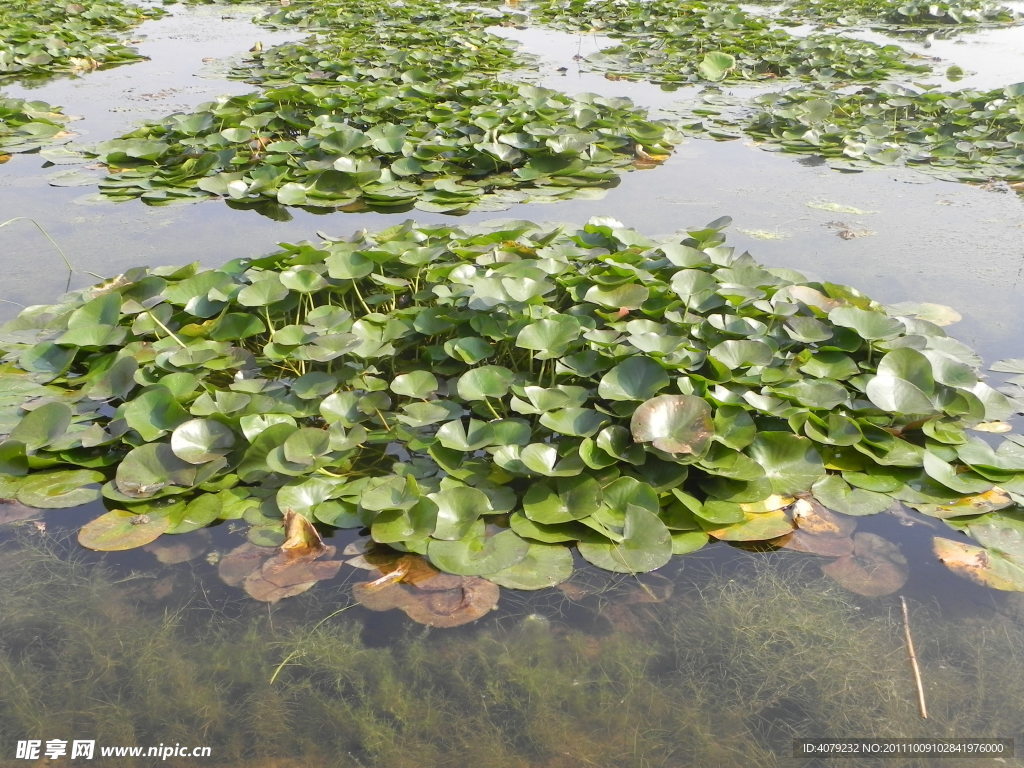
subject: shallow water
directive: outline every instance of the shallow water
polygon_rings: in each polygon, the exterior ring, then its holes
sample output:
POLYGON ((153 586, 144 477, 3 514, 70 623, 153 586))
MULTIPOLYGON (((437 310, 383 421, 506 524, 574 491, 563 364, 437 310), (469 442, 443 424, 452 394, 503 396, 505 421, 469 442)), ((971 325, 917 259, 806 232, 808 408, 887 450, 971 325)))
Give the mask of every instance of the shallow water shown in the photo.
MULTIPOLYGON (((351 604, 349 585, 368 576, 346 565, 337 578, 269 608, 220 583, 212 560, 242 542, 245 534, 223 524, 198 542, 194 560, 161 566, 148 551, 106 556, 83 552, 68 536, 99 508, 48 512, 43 531, 30 522, 0 532, 0 765, 31 763, 12 759, 15 741, 32 738, 96 740, 98 746, 210 745, 212 757, 158 761, 120 757, 81 765, 328 766, 465 766, 526 768, 867 765, 871 762, 793 760, 792 738, 938 736, 1017 738, 1023 750, 1024 601, 961 581, 930 556, 930 524, 892 517, 861 518, 859 528, 897 541, 913 566, 905 589, 932 717, 920 719, 896 598, 858 598, 823 577, 814 557, 710 546, 640 580, 582 571, 567 590, 504 594, 498 610, 468 628, 428 631, 394 611, 376 614, 351 604), (675 589, 663 602, 641 602, 667 577, 675 589)), ((895 169, 849 174, 738 142, 688 141, 659 169, 628 174, 601 200, 517 207, 506 217, 582 222, 591 216, 611 216, 654 236, 731 215, 730 241, 771 266, 789 266, 825 280, 848 283, 883 301, 933 301, 954 306, 965 318, 950 330, 989 360, 1023 356, 1018 331, 1024 318, 1024 210, 1018 197, 895 169), (860 209, 856 214, 824 210, 821 203, 860 209), (864 235, 843 240, 843 229, 864 235)), ((271 250, 274 242, 388 226, 410 215, 293 213, 291 221, 277 221, 216 202, 161 208, 90 201, 90 187, 50 187, 46 179, 57 170, 31 154, 16 156, 0 170, 4 217, 32 217, 59 241, 78 271, 70 280, 76 287, 136 265, 199 262, 210 265, 271 250)), ((172 6, 172 16, 140 27, 148 62, 39 85, 29 92, 84 118, 73 126, 87 144, 113 137, 137 121, 250 88, 218 77, 258 39, 266 46, 288 38, 251 25, 252 9, 172 6)), ((599 39, 529 29, 505 31, 541 58, 537 80, 559 90, 629 96, 646 107, 668 111, 686 94, 580 72, 575 58, 605 44, 599 39)), ((66 288, 59 257, 32 226, 22 221, 0 229, 1 317, 11 317, 19 304, 49 303, 66 288)), ((982 33, 964 42, 995 58, 1003 46, 982 33)), ((956 759, 942 765, 1024 765, 1012 757, 1000 762, 956 759)), ((896 759, 877 764, 933 766, 932 760, 896 759)), ((496 217, 482 213, 459 218, 467 223, 496 217)), ((416 212, 422 222, 453 219, 416 212)))

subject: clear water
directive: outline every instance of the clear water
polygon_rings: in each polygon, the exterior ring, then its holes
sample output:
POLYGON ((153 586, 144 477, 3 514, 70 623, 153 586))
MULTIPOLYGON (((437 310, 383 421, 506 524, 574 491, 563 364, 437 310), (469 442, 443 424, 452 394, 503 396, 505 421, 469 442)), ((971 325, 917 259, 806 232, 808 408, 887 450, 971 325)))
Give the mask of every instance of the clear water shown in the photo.
MULTIPOLYGON (((824 577, 814 557, 714 545, 639 579, 582 571, 565 590, 503 594, 498 610, 469 627, 435 631, 410 623, 400 612, 372 613, 351 602, 350 585, 371 577, 350 566, 305 594, 268 607, 221 583, 212 560, 245 540, 228 525, 194 535, 194 559, 164 566, 148 551, 103 556, 78 549, 72 534, 97 508, 48 512, 42 522, 0 527, 0 766, 36 764, 16 757, 16 743, 27 739, 94 740, 99 747, 210 747, 210 757, 96 758, 75 765, 289 768, 298 766, 512 768, 936 765, 935 759, 828 760, 791 758, 792 738, 1013 737, 1024 750, 1024 600, 959 581, 930 554, 931 523, 890 516, 862 519, 859 527, 898 542, 912 566, 906 596, 930 718, 920 718, 897 598, 862 599, 824 577)), ((741 142, 689 141, 659 170, 631 173, 602 200, 516 208, 508 217, 582 222, 592 215, 611 216, 653 235, 732 215, 731 241, 769 265, 793 267, 823 279, 849 283, 884 301, 933 301, 954 306, 964 317, 952 331, 990 360, 1021 355, 1024 208, 1017 196, 939 181, 899 168, 847 175, 741 142), (862 214, 834 213, 811 204, 853 206, 862 214), (841 226, 871 234, 847 240, 836 236, 841 226)), ((134 266, 198 261, 209 265, 270 250, 275 242, 391 225, 398 219, 380 214, 315 215, 296 210, 291 221, 275 221, 214 202, 166 208, 94 202, 89 187, 53 188, 39 156, 21 155, 0 167, 3 217, 30 216, 60 242, 76 267, 72 286, 134 266)), ((141 27, 146 63, 38 85, 30 93, 84 117, 74 128, 90 143, 113 137, 137 121, 249 88, 218 77, 257 40, 269 45, 287 38, 254 27, 247 9, 172 6, 172 16, 141 27)), ((10 317, 20 305, 53 301, 69 283, 58 256, 33 227, 21 221, 0 230, 0 315, 10 317)), ((603 41, 534 30, 510 33, 541 58, 538 80, 554 88, 629 96, 649 108, 669 110, 684 94, 580 72, 574 57, 603 41)), ((963 44, 989 53, 961 64, 1002 82, 1024 79, 1001 69, 1000 47, 983 33, 963 44)), ((939 765, 1024 765, 1024 759, 945 760, 939 765)), ((421 212, 420 221, 450 220, 421 212)))

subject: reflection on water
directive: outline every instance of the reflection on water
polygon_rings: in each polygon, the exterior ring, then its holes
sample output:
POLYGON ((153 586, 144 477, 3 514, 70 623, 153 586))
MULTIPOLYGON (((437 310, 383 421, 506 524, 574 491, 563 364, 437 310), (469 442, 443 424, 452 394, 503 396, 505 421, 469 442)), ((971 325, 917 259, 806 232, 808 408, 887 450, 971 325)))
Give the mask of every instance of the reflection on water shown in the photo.
MULTIPOLYGON (((1024 625, 1010 614, 987 611, 950 618, 935 605, 912 600, 911 618, 931 718, 920 719, 896 602, 855 598, 824 579, 807 559, 736 552, 728 569, 706 557, 691 558, 666 600, 664 585, 608 574, 583 576, 563 591, 505 595, 502 611, 462 630, 427 630, 388 614, 371 614, 349 604, 347 584, 328 585, 270 608, 217 591, 204 560, 128 572, 67 553, 60 538, 32 531, 7 542, 0 560, 0 742, 6 752, 20 739, 94 739, 99 746, 176 744, 211 747, 208 760, 167 759, 166 766, 287 766, 544 768, 791 765, 792 738, 994 736, 1024 738, 1020 714, 1024 709, 1024 625)), ((101 760, 90 765, 150 765, 122 758, 101 760)), ((885 766, 926 766, 930 761, 895 759, 885 766)), ((957 766, 993 764, 963 759, 957 766)))

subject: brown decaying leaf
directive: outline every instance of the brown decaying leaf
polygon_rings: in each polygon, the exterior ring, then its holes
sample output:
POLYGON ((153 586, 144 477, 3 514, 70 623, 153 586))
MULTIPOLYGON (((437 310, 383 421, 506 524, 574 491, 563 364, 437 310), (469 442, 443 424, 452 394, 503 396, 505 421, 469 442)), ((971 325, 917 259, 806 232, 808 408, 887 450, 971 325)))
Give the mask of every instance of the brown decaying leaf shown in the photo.
POLYGON ((246 542, 225 555, 218 563, 218 572, 221 579, 230 586, 243 587, 249 596, 261 601, 273 603, 281 599, 299 594, 307 590, 320 581, 332 578, 337 574, 344 561, 319 559, 333 557, 336 551, 334 547, 323 546, 322 541, 319 551, 300 545, 289 549, 262 547, 246 542))
POLYGON ((333 547, 326 547, 318 553, 296 554, 290 551, 280 551, 263 561, 258 570, 254 570, 246 576, 243 586, 247 594, 257 600, 272 603, 284 598, 296 595, 309 589, 319 581, 335 577, 344 561, 338 560, 318 560, 322 556, 332 557, 337 549, 333 547))
POLYGON ((418 586, 392 581, 387 583, 373 582, 356 583, 353 587, 353 597, 369 610, 378 611, 400 609, 416 622, 432 627, 445 628, 459 626, 479 619, 497 606, 500 591, 497 585, 478 577, 463 577, 440 573, 436 578, 423 581, 418 586))
POLYGON ((245 542, 229 552, 221 558, 218 564, 218 575, 228 586, 241 587, 246 577, 261 566, 263 562, 273 555, 275 550, 269 547, 258 546, 249 542, 245 542))
POLYGON ((808 534, 828 534, 840 537, 849 537, 855 529, 857 524, 855 519, 832 512, 815 500, 807 498, 799 498, 791 507, 792 520, 800 530, 808 534))
POLYGON ((672 596, 674 588, 674 581, 660 574, 650 573, 636 578, 633 582, 629 583, 622 601, 627 604, 656 603, 664 602, 672 596))
POLYGON ((154 555, 159 562, 166 565, 183 563, 196 558, 203 554, 208 548, 210 543, 210 533, 204 529, 192 533, 170 537, 164 537, 144 546, 144 550, 154 555))
POLYGON ((854 546, 853 554, 838 558, 832 562, 821 566, 822 572, 850 591, 869 597, 876 597, 891 594, 900 589, 906 581, 908 575, 907 562, 896 545, 877 535, 865 532, 856 534, 853 538, 854 546))
POLYGON ((962 542, 936 537, 933 541, 933 550, 940 561, 955 573, 984 586, 1007 591, 1024 591, 1024 568, 1003 560, 994 563, 988 552, 983 548, 962 542))
POLYGON ((319 533, 308 518, 289 509, 284 512, 284 523, 286 538, 280 548, 282 552, 295 556, 319 555, 323 553, 325 546, 319 533))
POLYGON ((0 154, 0 164, 3 164, 7 162, 11 159, 12 155, 10 154, 0 154))
POLYGON ((778 547, 806 553, 830 557, 842 557, 852 555, 854 551, 854 543, 850 537, 826 533, 812 534, 802 530, 797 530, 792 533, 774 540, 770 543, 778 547))
POLYGON ((27 506, 13 499, 0 499, 0 524, 11 523, 29 519, 37 516, 41 514, 43 510, 27 506))
POLYGON ((384 583, 388 581, 401 581, 427 590, 452 589, 458 582, 458 577, 449 578, 429 563, 423 556, 410 553, 403 553, 388 549, 377 548, 369 551, 363 556, 368 566, 379 571, 382 575, 377 581, 384 583))

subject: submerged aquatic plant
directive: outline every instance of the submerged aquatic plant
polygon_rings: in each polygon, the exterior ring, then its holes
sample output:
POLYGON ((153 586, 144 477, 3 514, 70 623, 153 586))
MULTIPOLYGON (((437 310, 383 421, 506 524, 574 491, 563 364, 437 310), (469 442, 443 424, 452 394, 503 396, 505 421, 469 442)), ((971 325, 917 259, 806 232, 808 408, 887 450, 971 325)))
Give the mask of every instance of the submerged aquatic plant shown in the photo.
POLYGON ((819 33, 800 38, 774 26, 770 20, 747 12, 733 3, 684 2, 680 0, 631 0, 622 3, 617 0, 543 0, 532 7, 535 17, 544 23, 572 31, 596 31, 622 43, 590 55, 584 60, 589 67, 613 76, 647 80, 667 86, 703 81, 758 80, 781 78, 836 82, 881 80, 898 72, 924 72, 930 68, 895 45, 879 45, 856 39, 819 33))
POLYGON ((65 128, 67 118, 59 109, 40 101, 29 101, 21 99, 0 97, 0 159, 11 153, 26 152, 65 142, 71 135, 65 128))
POLYGON ((118 39, 116 33, 125 31, 147 19, 162 16, 165 12, 157 6, 144 7, 118 0, 66 0, 44 3, 37 0, 6 0, 0 7, 0 80, 29 75, 51 76, 57 73, 78 73, 139 60, 144 57, 118 39))
POLYGON ((898 500, 941 519, 967 517, 1024 576, 1019 553, 995 542, 1012 537, 1020 522, 1002 509, 1024 498, 1024 451, 1013 435, 993 447, 969 430, 1012 413, 1016 404, 980 380, 976 356, 930 321, 889 312, 853 289, 762 266, 724 245, 724 219, 676 238, 654 241, 611 220, 595 219, 581 229, 516 222, 473 229, 405 224, 373 234, 284 246, 278 253, 203 270, 196 266, 138 269, 49 306, 31 308, 6 327, 2 338, 5 440, 0 445, 0 494, 31 506, 72 506, 100 495, 111 505, 112 540, 130 547, 227 519, 245 519, 256 544, 281 543, 283 515, 293 512, 330 527, 367 529, 373 541, 424 555, 442 571, 524 588, 551 586, 572 572, 572 550, 604 570, 649 571, 715 537, 731 541, 768 541, 795 531, 804 498, 849 516, 879 513, 898 500))
MULTIPOLYGON (((188 583, 162 600, 144 599, 154 573, 127 578, 106 565, 67 559, 51 538, 36 535, 5 543, 0 553, 0 739, 95 737, 97 745, 174 743, 210 745, 217 768, 297 768, 314 764, 334 768, 412 768, 474 764, 491 768, 677 765, 776 768, 791 761, 792 739, 811 733, 868 733, 882 737, 945 737, 952 733, 993 733, 1019 739, 1024 667, 1019 652, 1024 636, 1020 623, 1002 615, 991 619, 950 619, 922 606, 911 614, 916 626, 929 628, 917 638, 931 717, 918 717, 900 626, 891 614, 857 603, 829 583, 774 557, 770 565, 709 576, 700 568, 687 569, 687 586, 662 603, 630 603, 612 589, 561 608, 578 620, 570 621, 540 600, 468 632, 424 633, 361 617, 358 608, 330 617, 338 607, 331 594, 310 595, 267 611, 262 606, 225 604, 213 589, 200 602, 188 583)), ((885 763, 900 768, 931 768, 935 760, 896 754, 885 763)), ((95 766, 118 768, 125 758, 102 758, 97 751, 95 766)), ((169 758, 171 768, 194 768, 196 759, 169 758)))

